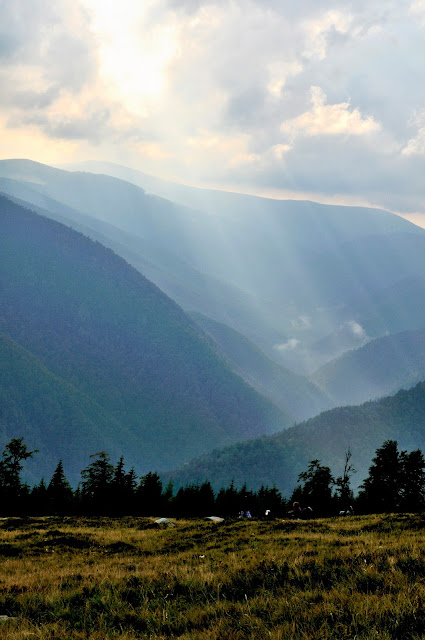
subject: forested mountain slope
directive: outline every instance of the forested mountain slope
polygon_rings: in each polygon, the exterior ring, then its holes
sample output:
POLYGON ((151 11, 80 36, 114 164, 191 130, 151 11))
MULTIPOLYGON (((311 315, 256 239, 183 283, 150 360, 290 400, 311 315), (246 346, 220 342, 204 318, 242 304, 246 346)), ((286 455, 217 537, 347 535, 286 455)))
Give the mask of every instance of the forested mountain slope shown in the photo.
POLYGON ((215 221, 209 216, 147 194, 133 184, 104 175, 65 171, 27 160, 0 160, 0 191, 39 207, 56 220, 58 216, 95 239, 102 235, 101 241, 111 247, 156 284, 168 295, 185 309, 202 313, 234 326, 254 339, 269 346, 273 350, 273 345, 287 339, 285 333, 264 304, 260 305, 255 295, 236 282, 231 270, 224 271, 208 267, 204 258, 208 256, 208 263, 219 264, 226 257, 227 247, 222 246, 223 236, 215 221))
POLYGON ((352 478, 353 487, 358 486, 366 476, 375 450, 387 439, 397 440, 401 449, 413 450, 419 448, 425 451, 425 381, 406 391, 399 391, 396 395, 356 406, 350 406, 333 409, 283 432, 267 437, 263 437, 215 451, 210 454, 195 460, 178 471, 167 474, 166 479, 172 477, 177 486, 208 479, 216 489, 228 485, 233 479, 238 487, 247 482, 248 487, 258 488, 262 485, 275 485, 289 496, 296 484, 298 474, 307 468, 309 461, 319 459, 323 465, 328 465, 335 476, 342 475, 345 453, 350 449, 352 453, 351 461, 357 472, 352 478))
MULTIPOLYGON (((116 427, 115 442, 121 446, 122 452, 140 471, 169 468, 216 446, 274 431, 290 424, 291 420, 233 373, 215 351, 211 342, 192 320, 154 285, 110 250, 61 224, 29 211, 0 196, 0 330, 8 340, 36 358, 35 375, 43 369, 88 398, 87 421, 94 418, 93 405, 102 405, 108 424, 116 427)), ((22 432, 23 418, 11 410, 1 426, 3 440, 13 436, 30 438, 31 433, 46 430, 42 415, 25 417, 25 421, 32 424, 31 430, 22 432)), ((51 433, 45 454, 50 459, 56 455, 71 464, 68 450, 61 443, 61 431, 51 433)), ((91 454, 95 436, 89 434, 79 456, 91 454)), ((104 416, 100 412, 95 427, 103 433, 104 416)), ((63 411, 63 430, 68 429, 67 413, 63 411)), ((41 466, 44 453, 40 453, 37 459, 41 466)), ((3 398, 13 398, 5 389, 3 398)), ((39 402, 39 394, 35 394, 34 405, 39 402)), ((14 384, 11 371, 10 385, 14 384)))
POLYGON ((296 374, 268 358, 257 346, 242 335, 224 324, 218 323, 207 317, 195 313, 191 316, 212 338, 217 348, 226 358, 233 370, 261 393, 270 399, 275 404, 285 410, 289 409, 298 421, 311 417, 335 405, 316 385, 303 376, 296 374))
MULTIPOLYGON (((342 352, 386 333, 420 327, 421 313, 413 303, 422 289, 413 286, 404 317, 391 304, 390 292, 408 279, 414 284, 425 270, 425 231, 389 212, 373 209, 324 205, 311 202, 279 201, 236 194, 181 188, 174 190, 179 205, 146 193, 135 184, 105 175, 62 171, 30 161, 0 161, 0 176, 24 185, 27 197, 30 188, 73 209, 116 227, 143 241, 130 249, 142 257, 147 246, 158 256, 150 276, 187 310, 200 312, 241 332, 257 344, 269 357, 298 371, 311 371, 342 352), (315 348, 319 341, 342 328, 348 327, 335 351, 331 342, 322 342, 322 349, 315 348), (190 274, 200 274, 201 280, 191 279, 190 274), (184 263, 188 269, 175 270, 184 263), (202 289, 202 279, 209 284, 202 289), (373 305, 379 299, 379 308, 373 305)), ((137 180, 133 171, 128 179, 137 180)))
MULTIPOLYGON (((36 448, 41 453, 27 463, 26 470, 34 482, 38 482, 41 474, 49 478, 59 459, 65 460, 69 480, 76 486, 79 479, 78 470, 87 465, 88 455, 99 450, 107 450, 114 459, 119 459, 124 447, 130 451, 138 449, 137 437, 99 403, 73 385, 54 373, 45 366, 40 358, 35 356, 5 335, 0 333, 0 436, 3 444, 11 438, 24 436, 31 448, 36 448)), ((131 462, 135 463, 136 459, 131 457, 131 462)))
POLYGON ((312 379, 324 392, 328 394, 335 404, 358 404, 367 400, 390 394, 402 388, 407 389, 425 378, 425 328, 415 331, 409 331, 390 335, 372 341, 359 349, 347 352, 339 358, 326 364, 315 373, 312 379))

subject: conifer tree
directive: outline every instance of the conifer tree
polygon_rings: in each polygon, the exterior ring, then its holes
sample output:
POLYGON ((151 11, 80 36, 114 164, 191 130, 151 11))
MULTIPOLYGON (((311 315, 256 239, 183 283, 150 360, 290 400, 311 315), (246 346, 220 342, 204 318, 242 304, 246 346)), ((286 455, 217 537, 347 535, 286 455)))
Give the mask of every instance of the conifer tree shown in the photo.
POLYGON ((73 492, 71 487, 65 476, 62 460, 60 460, 54 472, 47 489, 47 493, 50 505, 50 510, 54 513, 61 514, 68 513, 72 510, 73 492))
POLYGON ((387 440, 376 451, 370 467, 368 476, 361 485, 358 499, 358 503, 362 511, 378 512, 376 513, 397 511, 400 506, 400 496, 402 479, 401 474, 401 460, 397 442, 393 440, 387 440))
POLYGON ((402 451, 400 455, 401 471, 400 475, 401 479, 400 494, 400 510, 415 512, 424 510, 425 506, 425 459, 423 454, 420 450, 416 450, 409 453, 402 451))
POLYGON ((111 463, 108 453, 103 450, 89 457, 94 459, 81 473, 82 480, 81 487, 81 491, 83 506, 87 510, 98 513, 108 513, 112 510, 111 499, 111 487, 114 474, 114 467, 111 463))
POLYGON ((156 514, 161 510, 162 504, 161 498, 162 496, 162 483, 158 474, 153 472, 150 472, 141 478, 141 481, 137 491, 138 509, 142 515, 149 515, 151 516, 156 514))

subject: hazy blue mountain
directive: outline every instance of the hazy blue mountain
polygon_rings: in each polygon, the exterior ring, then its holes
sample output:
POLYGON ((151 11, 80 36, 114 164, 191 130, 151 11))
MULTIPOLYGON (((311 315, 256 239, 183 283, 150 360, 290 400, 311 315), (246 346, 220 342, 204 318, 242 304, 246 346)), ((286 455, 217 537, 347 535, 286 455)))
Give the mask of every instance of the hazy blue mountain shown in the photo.
POLYGON ((329 395, 334 403, 339 405, 350 404, 358 404, 368 400, 390 394, 402 388, 408 389, 425 378, 425 329, 404 332, 387 336, 371 341, 361 348, 346 353, 339 358, 328 363, 322 367, 312 376, 312 380, 324 391, 329 395))
MULTIPOLYGON (((322 340, 345 327, 353 327, 353 339, 339 343, 338 350, 358 346, 357 336, 362 332, 367 339, 382 336, 393 319, 388 317, 364 327, 361 321, 372 309, 355 303, 375 300, 403 280, 421 276, 425 265, 425 231, 395 215, 381 210, 323 205, 311 202, 279 201, 229 193, 179 188, 180 205, 153 195, 148 195, 137 185, 106 175, 63 171, 35 163, 17 160, 0 162, 0 175, 16 181, 31 182, 33 188, 71 208, 109 224, 143 241, 133 250, 142 257, 147 246, 157 253, 157 259, 148 275, 174 299, 183 304, 185 309, 202 313, 239 331, 260 346, 267 356, 297 371, 311 371, 336 355, 335 350, 325 351, 322 340), (188 267, 177 272, 167 258, 171 255, 180 264, 188 267), (215 285, 202 288, 202 277, 215 285), (202 276, 190 281, 189 270, 202 276)), ((411 304, 401 330, 417 327, 418 315, 411 304)), ((137 180, 132 171, 127 180, 137 180)))
POLYGON ((371 335, 384 335, 388 333, 396 333, 405 330, 419 329, 423 327, 425 315, 425 278, 422 271, 418 268, 418 274, 400 278, 382 289, 376 291, 375 296, 365 296, 355 301, 352 306, 359 320, 367 329, 371 335))
POLYGON ((400 217, 383 210, 359 207, 324 205, 308 201, 278 200, 210 189, 195 188, 164 180, 127 167, 108 162, 87 161, 80 163, 76 163, 66 166, 71 170, 104 174, 130 182, 142 188, 147 192, 196 210, 214 214, 225 213, 242 220, 248 216, 252 221, 258 215, 265 215, 266 219, 273 214, 285 214, 285 226, 292 237, 299 237, 302 243, 312 247, 334 245, 337 235, 341 241, 351 241, 356 237, 407 231, 415 232, 416 227, 400 217))
POLYGON ((229 272, 225 277, 203 270, 202 258, 210 239, 217 252, 215 260, 220 261, 225 251, 214 239, 216 232, 211 229, 211 217, 178 206, 159 198, 146 195, 142 190, 129 183, 106 176, 67 172, 26 160, 0 161, 0 190, 39 207, 47 215, 71 225, 115 250, 187 310, 200 312, 235 327, 256 341, 269 347, 274 355, 273 344, 285 341, 287 337, 280 324, 275 322, 274 313, 268 310, 268 305, 236 283, 229 272))
MULTIPOLYGON (((170 251, 152 243, 138 235, 127 232, 114 225, 107 223, 87 214, 83 214, 33 189, 30 183, 21 182, 5 178, 0 178, 0 191, 22 206, 29 207, 36 212, 65 224, 112 249, 143 274, 180 305, 189 310, 196 309, 204 314, 232 323, 232 318, 237 317, 241 325, 247 332, 256 334, 258 317, 253 310, 255 306, 251 296, 231 285, 199 272, 170 251)), ((269 327, 266 333, 277 341, 284 339, 283 333, 275 332, 269 327)))
POLYGON ((257 346, 242 335, 229 327, 199 314, 191 314, 194 319, 212 338, 218 350, 223 354, 234 371, 275 404, 284 410, 289 410, 298 421, 311 417, 334 405, 325 394, 314 384, 306 378, 296 374, 273 361, 264 354, 257 346))
MULTIPOLYGON (((143 471, 171 467, 215 446, 278 430, 292 421, 233 373, 214 349, 211 341, 181 309, 152 283, 110 250, 61 224, 31 212, 0 196, 0 330, 6 338, 32 356, 42 369, 88 398, 86 425, 96 413, 89 407, 100 405, 108 417, 105 423, 105 436, 97 448, 103 448, 107 432, 116 424, 116 446, 143 471)), ((2 424, 3 437, 24 436, 31 441, 31 432, 36 431, 33 421, 30 431, 23 430, 16 417, 15 424, 2 424)), ((61 432, 50 432, 48 458, 54 457, 61 432)), ((47 428, 39 411, 36 439, 47 428)), ((103 433, 103 413, 99 412, 96 430, 103 433)), ((95 438, 88 434, 85 453, 95 438)), ((60 404, 60 400, 54 397, 51 402, 60 404)), ((34 403, 41 404, 36 393, 34 403)), ((71 428, 65 421, 63 430, 71 428)), ((9 384, 15 384, 12 375, 9 384)))
POLYGON ((262 437, 215 451, 195 460, 176 471, 166 475, 164 479, 173 478, 176 487, 208 479, 216 489, 229 485, 232 479, 239 488, 245 483, 251 488, 259 488, 262 484, 271 486, 275 484, 288 498, 296 485, 298 474, 307 468, 309 461, 319 459, 323 465, 328 465, 335 476, 342 475, 345 453, 349 448, 352 453, 352 462, 357 472, 352 478, 352 485, 355 489, 366 476, 376 449, 387 439, 397 439, 401 449, 412 450, 418 448, 425 451, 425 381, 407 391, 399 391, 396 395, 356 406, 351 406, 333 409, 283 432, 270 436, 262 437))

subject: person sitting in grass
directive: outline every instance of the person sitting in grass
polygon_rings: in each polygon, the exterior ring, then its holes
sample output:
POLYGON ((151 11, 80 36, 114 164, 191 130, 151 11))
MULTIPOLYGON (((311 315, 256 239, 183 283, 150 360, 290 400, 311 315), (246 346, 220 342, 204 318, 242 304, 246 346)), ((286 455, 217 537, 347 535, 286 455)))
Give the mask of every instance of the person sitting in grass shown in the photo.
POLYGON ((299 502, 295 501, 292 505, 292 509, 288 512, 288 516, 289 514, 291 518, 300 518, 302 513, 302 510, 300 505, 299 502))

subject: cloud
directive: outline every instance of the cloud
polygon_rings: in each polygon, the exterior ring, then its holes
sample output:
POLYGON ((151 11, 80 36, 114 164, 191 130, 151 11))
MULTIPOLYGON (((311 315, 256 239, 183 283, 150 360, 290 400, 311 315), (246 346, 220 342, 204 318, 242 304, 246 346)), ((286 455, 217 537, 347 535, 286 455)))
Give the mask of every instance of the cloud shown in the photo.
POLYGON ((352 109, 349 102, 345 102, 330 105, 326 104, 326 96, 323 90, 319 87, 311 87, 311 93, 312 109, 302 114, 291 120, 286 121, 282 123, 280 129, 282 133, 287 133, 292 137, 299 135, 307 135, 311 136, 324 135, 339 135, 343 134, 352 135, 364 135, 380 129, 380 125, 370 116, 364 118, 358 109, 352 109))
POLYGON ((347 321, 344 326, 345 327, 349 330, 354 337, 361 340, 365 340, 369 339, 364 329, 357 321, 353 320, 349 321, 347 321))
POLYGON ((301 342, 300 340, 293 338, 287 340, 287 342, 275 345, 274 348, 279 351, 293 351, 297 349, 300 346, 301 342))
POLYGON ((35 140, 43 140, 36 160, 46 159, 47 152, 59 155, 58 141, 72 142, 72 153, 81 158, 97 156, 185 182, 277 193, 289 191, 303 197, 356 199, 382 206, 413 212, 425 209, 425 185, 422 178, 425 165, 425 84, 423 76, 425 5, 423 0, 401 3, 397 0, 359 0, 355 4, 334 0, 295 2, 291 0, 232 0, 147 0, 143 3, 123 0, 118 4, 96 0, 56 0, 0 2, 0 122, 9 128, 0 132, 0 154, 8 153, 12 131, 19 137, 21 153, 27 136, 29 150, 34 154, 35 140))

